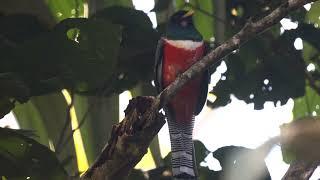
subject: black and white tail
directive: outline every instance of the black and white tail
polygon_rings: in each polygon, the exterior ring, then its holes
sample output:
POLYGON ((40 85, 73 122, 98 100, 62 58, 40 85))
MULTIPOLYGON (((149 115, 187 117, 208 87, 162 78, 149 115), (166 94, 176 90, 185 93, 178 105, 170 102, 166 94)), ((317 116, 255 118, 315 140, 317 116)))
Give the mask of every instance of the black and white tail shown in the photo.
POLYGON ((194 147, 192 138, 192 134, 194 123, 194 115, 191 120, 186 122, 178 122, 168 116, 168 123, 170 135, 171 144, 172 160, 172 168, 173 176, 177 179, 182 179, 180 180, 189 179, 196 179, 197 175, 196 165, 195 161, 194 152, 194 147))

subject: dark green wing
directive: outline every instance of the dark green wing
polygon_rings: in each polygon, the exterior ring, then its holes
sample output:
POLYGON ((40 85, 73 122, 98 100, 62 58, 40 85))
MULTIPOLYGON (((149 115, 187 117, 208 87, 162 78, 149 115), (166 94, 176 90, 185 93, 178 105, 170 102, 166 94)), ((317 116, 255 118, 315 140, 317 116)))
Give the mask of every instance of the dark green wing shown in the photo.
POLYGON ((201 111, 206 103, 207 99, 208 89, 208 85, 210 82, 210 75, 208 70, 206 70, 203 75, 200 87, 200 92, 197 105, 196 108, 195 115, 198 115, 201 111))
MULTIPOLYGON (((208 89, 208 85, 210 82, 210 74, 209 70, 206 70, 203 75, 200 87, 200 92, 197 105, 196 108, 195 115, 198 115, 201 111, 206 103, 207 99, 208 89)), ((206 55, 210 50, 210 48, 209 44, 205 42, 204 44, 205 46, 205 50, 204 55, 206 55)))
POLYGON ((158 93, 159 93, 163 90, 162 79, 162 70, 163 54, 163 50, 164 40, 161 38, 158 42, 157 48, 155 56, 154 74, 154 82, 158 93))

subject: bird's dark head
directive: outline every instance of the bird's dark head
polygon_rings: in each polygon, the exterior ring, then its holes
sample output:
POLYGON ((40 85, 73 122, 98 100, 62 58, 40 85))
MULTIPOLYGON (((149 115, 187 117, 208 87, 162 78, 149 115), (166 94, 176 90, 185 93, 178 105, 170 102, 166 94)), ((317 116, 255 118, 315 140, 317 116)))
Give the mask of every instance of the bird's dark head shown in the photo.
POLYGON ((185 40, 202 41, 202 37, 195 27, 192 18, 193 12, 192 10, 188 11, 180 10, 171 16, 169 20, 166 33, 166 37, 169 39, 174 40, 185 40))

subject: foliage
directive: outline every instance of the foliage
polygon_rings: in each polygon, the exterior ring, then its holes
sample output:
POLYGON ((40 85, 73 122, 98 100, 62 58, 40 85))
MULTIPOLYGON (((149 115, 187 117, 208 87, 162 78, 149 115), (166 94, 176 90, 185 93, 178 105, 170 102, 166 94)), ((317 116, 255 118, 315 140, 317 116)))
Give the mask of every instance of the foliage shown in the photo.
MULTIPOLYGON (((127 8, 116 6, 98 12, 88 19, 82 18, 72 18, 62 19, 53 28, 49 28, 41 22, 34 16, 26 14, 6 15, 0 17, 1 30, 0 53, 1 59, 0 78, 2 85, 0 89, 1 95, 0 112, 1 118, 15 107, 14 111, 22 128, 36 129, 41 138, 37 140, 48 146, 48 138, 54 141, 54 145, 58 145, 60 136, 65 122, 68 118, 68 111, 65 100, 59 92, 64 88, 79 95, 101 95, 106 97, 113 93, 118 93, 130 88, 142 81, 151 82, 152 76, 153 56, 159 35, 153 28, 149 18, 142 12, 127 8), (139 41, 148 35, 143 44, 139 41), (55 112, 49 110, 55 105, 55 112), (16 105, 17 102, 26 104, 16 105), (129 13, 131 19, 126 18, 129 13), (44 102, 52 102, 50 104, 44 102)), ((70 173, 77 173, 75 169, 76 164, 70 164, 70 159, 75 162, 75 152, 70 141, 63 152, 57 152, 59 159, 63 161, 68 159, 68 166, 72 165, 70 173)), ((58 2, 57 6, 51 7, 53 12, 58 12, 61 7, 58 2)), ((89 102, 77 102, 78 107, 89 102)), ((70 128, 65 135, 69 136, 72 132, 70 128)))
POLYGON ((32 139, 31 137, 34 136, 33 132, 21 130, 13 130, 5 128, 0 128, 0 168, 1 166, 0 174, 10 179, 13 178, 27 179, 31 178, 36 180, 47 179, 51 180, 66 179, 67 175, 61 164, 57 159, 54 153, 45 146, 32 139))
POLYGON ((13 102, 17 101, 24 104, 31 96, 36 96, 53 92, 65 88, 69 89, 76 93, 93 95, 102 90, 107 89, 104 95, 122 91, 131 87, 139 81, 147 80, 151 80, 152 68, 141 68, 144 67, 152 67, 153 62, 149 62, 153 57, 156 43, 159 37, 156 32, 152 29, 151 23, 144 13, 126 8, 116 7, 111 7, 104 12, 111 12, 110 14, 101 12, 89 19, 74 18, 70 19, 66 19, 57 24, 52 30, 45 29, 34 17, 27 15, 2 16, 0 22, 5 28, 3 33, 8 41, 2 41, 0 52, 1 52, 1 81, 3 85, 1 88, 1 97, 3 104, 10 104, 7 106, 2 106, 4 114, 13 107, 13 102), (79 33, 77 39, 74 41, 67 36, 68 31, 77 29, 79 33), (16 24, 21 24, 21 22, 28 25, 23 25, 19 31, 15 33, 16 24), (146 39, 143 43, 136 43, 144 36, 151 37, 146 39), (131 13, 132 17, 137 17, 129 19, 122 18, 131 13), (135 68, 128 68, 127 63, 133 63, 135 68), (25 33, 31 31, 30 35, 25 33), (34 28, 29 31, 29 27, 34 28), (13 45, 8 44, 8 42, 13 43, 13 45))

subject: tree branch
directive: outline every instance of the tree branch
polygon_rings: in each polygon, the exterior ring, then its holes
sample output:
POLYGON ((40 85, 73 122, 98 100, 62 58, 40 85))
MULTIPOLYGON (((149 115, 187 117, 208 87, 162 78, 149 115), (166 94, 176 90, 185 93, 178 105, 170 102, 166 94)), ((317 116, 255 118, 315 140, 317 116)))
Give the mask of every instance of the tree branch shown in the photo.
POLYGON ((147 151, 147 149, 152 139, 158 132, 165 122, 163 116, 158 112, 177 92, 180 89, 189 81, 202 73, 212 65, 218 62, 224 57, 231 53, 253 37, 265 31, 273 25, 277 23, 291 11, 303 6, 303 5, 318 0, 288 0, 273 11, 268 15, 258 21, 254 22, 248 20, 247 24, 236 34, 231 38, 209 53, 180 76, 162 92, 155 98, 153 97, 138 97, 132 100, 127 107, 125 119, 120 123, 114 126, 112 134, 108 144, 103 150, 101 154, 98 158, 85 174, 80 178, 83 179, 107 180, 110 179, 123 179, 128 175, 130 171, 140 160, 147 151))
POLYGON ((113 126, 111 137, 99 156, 93 164, 80 179, 109 180, 115 180, 113 179, 121 180, 126 178, 130 172, 141 159, 146 152, 149 145, 154 137, 165 123, 164 116, 157 111, 158 106, 154 97, 151 96, 147 97, 138 97, 131 100, 125 112, 126 116, 121 122, 113 126))
POLYGON ((306 163, 308 162, 298 161, 291 164, 288 170, 282 179, 283 180, 309 180, 309 178, 310 178, 317 167, 319 163, 320 162, 306 163))

